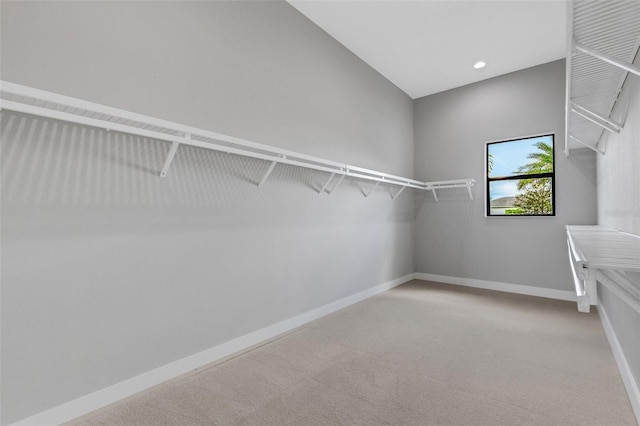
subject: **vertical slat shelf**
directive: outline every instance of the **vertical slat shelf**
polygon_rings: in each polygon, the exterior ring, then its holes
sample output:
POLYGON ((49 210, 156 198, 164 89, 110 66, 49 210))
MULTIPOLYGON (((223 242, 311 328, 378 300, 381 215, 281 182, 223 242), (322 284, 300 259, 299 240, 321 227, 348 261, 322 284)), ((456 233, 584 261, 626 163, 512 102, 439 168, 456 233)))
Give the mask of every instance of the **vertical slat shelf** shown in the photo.
POLYGON ((565 156, 574 148, 588 148, 600 154, 606 154, 603 135, 608 132, 619 133, 623 128, 625 111, 620 111, 621 118, 615 121, 612 116, 625 82, 629 75, 640 76, 640 68, 632 63, 640 48, 640 2, 624 0, 592 1, 575 0, 567 2, 567 16, 568 20, 566 74, 566 112, 565 156))

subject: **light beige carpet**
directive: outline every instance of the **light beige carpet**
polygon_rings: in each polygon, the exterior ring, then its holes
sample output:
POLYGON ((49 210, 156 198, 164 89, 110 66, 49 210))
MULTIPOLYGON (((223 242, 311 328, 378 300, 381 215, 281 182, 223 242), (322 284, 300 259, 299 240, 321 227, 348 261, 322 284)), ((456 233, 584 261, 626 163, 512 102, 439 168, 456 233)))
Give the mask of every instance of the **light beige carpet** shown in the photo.
POLYGON ((309 324, 270 343, 192 375, 174 380, 77 420, 72 424, 141 425, 325 425, 573 425, 635 425, 636 421, 597 314, 578 314, 575 303, 419 281, 413 281, 309 324))

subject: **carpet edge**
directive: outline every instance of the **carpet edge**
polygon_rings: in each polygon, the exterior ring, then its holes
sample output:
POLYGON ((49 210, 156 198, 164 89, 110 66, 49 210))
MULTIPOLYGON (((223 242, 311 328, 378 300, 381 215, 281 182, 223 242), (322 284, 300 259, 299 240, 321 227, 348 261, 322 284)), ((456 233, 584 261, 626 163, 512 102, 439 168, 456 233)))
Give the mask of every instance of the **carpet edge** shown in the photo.
POLYGON ((602 305, 598 305, 597 308, 600 319, 622 379, 638 424, 640 425, 640 389, 634 378, 616 334, 610 321, 605 309, 602 305))
POLYGON ((547 288, 500 282, 440 275, 427 273, 416 273, 416 279, 439 282, 443 283, 490 290, 541 297, 574 302, 577 300, 574 292, 547 288))

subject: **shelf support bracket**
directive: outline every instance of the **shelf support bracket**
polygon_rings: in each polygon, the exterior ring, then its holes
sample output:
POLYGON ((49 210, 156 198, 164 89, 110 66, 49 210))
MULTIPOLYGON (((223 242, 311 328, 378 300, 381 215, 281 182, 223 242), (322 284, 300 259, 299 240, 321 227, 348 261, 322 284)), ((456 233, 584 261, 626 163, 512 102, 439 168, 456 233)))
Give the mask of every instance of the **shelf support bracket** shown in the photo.
POLYGON ((322 194, 326 189, 330 183, 333 179, 335 175, 335 173, 332 173, 327 181, 324 186, 320 189, 319 194, 322 194))
POLYGON ((345 178, 346 174, 342 174, 341 176, 335 185, 329 190, 328 188, 326 191, 329 195, 340 185, 344 178, 345 178))
POLYGON ((263 187, 266 181, 274 169, 277 163, 277 161, 272 161, 268 169, 265 174, 261 180, 258 184, 258 187, 263 187))
POLYGON ((580 144, 600 154, 604 155, 606 153, 587 143, 579 138, 574 136, 574 135, 569 134, 569 138, 574 140, 580 144))
POLYGON ((620 127, 616 127, 612 126, 607 123, 598 121, 597 119, 591 116, 591 112, 588 110, 589 114, 573 107, 572 107, 570 111, 582 117, 604 129, 613 133, 619 133, 621 129, 620 127))
POLYGON ((396 199, 403 191, 407 186, 405 185, 406 186, 402 186, 396 193, 391 195, 392 200, 396 199))
POLYGON ((574 42, 574 46, 576 50, 582 52, 627 71, 639 76, 640 76, 640 68, 634 65, 617 59, 609 55, 603 53, 591 48, 576 42, 574 42))
MULTIPOLYGON (((180 143, 176 141, 174 141, 171 146, 169 152, 167 156, 161 172, 159 177, 166 177, 166 176, 174 158, 180 143)), ((185 135, 185 139, 190 139, 189 135, 185 135)))
POLYGON ((368 197, 375 189, 380 183, 380 181, 377 181, 373 187, 365 194, 365 197, 368 197))
POLYGON ((588 269, 586 271, 586 277, 584 282, 585 284, 585 290, 588 297, 589 303, 592 305, 598 305, 598 299, 596 279, 596 275, 594 270, 588 269))
POLYGON ((435 188, 431 188, 432 193, 434 198, 437 203, 439 200, 436 193, 435 188))
POLYGON ((589 313, 590 311, 590 297, 587 291, 587 287, 585 284, 585 277, 581 274, 583 273, 581 265, 575 265, 573 256, 571 239, 567 239, 568 250, 570 262, 570 266, 574 283, 577 299, 578 312, 589 313))
POLYGON ((573 101, 571 103, 572 111, 576 112, 575 109, 578 109, 600 120, 614 128, 617 129, 616 133, 623 129, 623 125, 613 120, 587 108, 573 101))
POLYGON ((472 182, 468 182, 466 186, 466 188, 470 198, 470 200, 473 200, 472 186, 472 182))

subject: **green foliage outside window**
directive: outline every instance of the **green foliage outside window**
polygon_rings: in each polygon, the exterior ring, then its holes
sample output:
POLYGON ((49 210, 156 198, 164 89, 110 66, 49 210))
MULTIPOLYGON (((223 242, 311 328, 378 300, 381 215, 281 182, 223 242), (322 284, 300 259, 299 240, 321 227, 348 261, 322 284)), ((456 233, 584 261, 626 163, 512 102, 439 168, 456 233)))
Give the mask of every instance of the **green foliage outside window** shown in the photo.
POLYGON ((542 136, 487 144, 487 216, 509 216, 554 215, 554 166, 553 135, 542 136))

